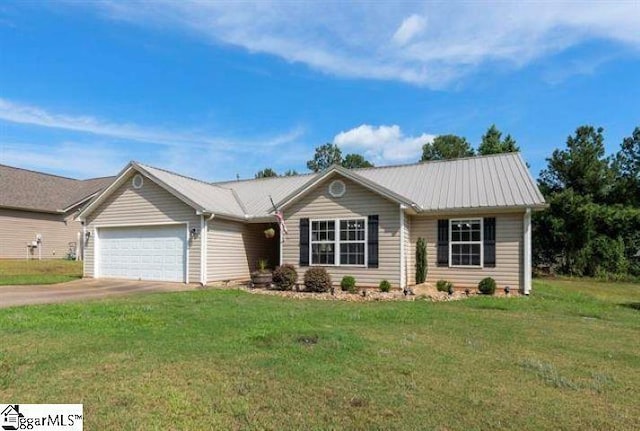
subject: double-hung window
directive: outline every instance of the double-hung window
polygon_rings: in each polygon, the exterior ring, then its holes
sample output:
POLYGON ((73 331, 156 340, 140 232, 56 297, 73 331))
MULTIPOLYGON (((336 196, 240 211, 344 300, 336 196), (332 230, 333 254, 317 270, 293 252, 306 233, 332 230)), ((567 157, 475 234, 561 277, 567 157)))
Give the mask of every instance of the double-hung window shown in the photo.
POLYGON ((310 249, 311 257, 310 261, 312 265, 350 265, 361 266, 365 265, 366 259, 366 219, 336 219, 334 220, 315 220, 311 221, 310 237, 310 249))
POLYGON ((480 267, 482 262, 482 246, 483 242, 482 235, 483 230, 482 219, 452 219, 450 222, 450 260, 451 266, 473 266, 480 267))
POLYGON ((365 250, 366 246, 365 239, 365 219, 352 219, 350 220, 340 220, 340 243, 339 247, 340 253, 340 265, 365 265, 365 250))
POLYGON ((312 221, 311 226, 311 263, 315 265, 335 265, 335 244, 336 240, 335 229, 335 220, 324 220, 322 221, 312 221))

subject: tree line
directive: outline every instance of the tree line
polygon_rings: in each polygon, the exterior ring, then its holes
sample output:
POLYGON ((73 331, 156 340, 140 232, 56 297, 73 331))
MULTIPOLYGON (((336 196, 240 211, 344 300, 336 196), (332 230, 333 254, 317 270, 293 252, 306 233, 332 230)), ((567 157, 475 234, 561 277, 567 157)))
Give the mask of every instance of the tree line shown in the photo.
MULTIPOLYGON (((540 174, 538 184, 549 206, 533 215, 533 257, 535 267, 549 269, 562 274, 611 278, 640 277, 640 125, 621 142, 619 150, 611 155, 606 155, 604 129, 583 124, 567 138, 564 148, 554 150, 540 174)), ((442 160, 520 151, 516 141, 509 133, 505 137, 494 124, 487 129, 476 149, 463 137, 451 134, 437 136, 433 141, 423 145, 420 161, 442 160)), ((327 143, 316 148, 314 157, 306 163, 310 171, 319 172, 336 163, 348 169, 374 167, 373 163, 360 154, 351 153, 343 157, 341 149, 335 144, 327 143)), ((274 169, 268 168, 257 173, 256 178, 278 176, 274 169)), ((295 171, 289 170, 282 175, 298 175, 295 171)))
MULTIPOLYGON (((421 161, 440 160, 479 155, 486 155, 509 152, 518 152, 519 148, 514 139, 509 134, 502 138, 502 133, 495 125, 491 125, 483 136, 476 151, 464 137, 450 134, 437 136, 432 142, 423 144, 421 161)), ((325 143, 315 149, 314 157, 306 163, 308 169, 313 172, 320 172, 336 164, 348 169, 365 168, 375 167, 373 163, 360 154, 352 153, 342 156, 342 150, 335 143, 325 143)), ((255 173, 255 178, 276 177, 280 175, 271 168, 266 168, 255 173)), ((288 170, 282 176, 299 175, 295 170, 288 170)))

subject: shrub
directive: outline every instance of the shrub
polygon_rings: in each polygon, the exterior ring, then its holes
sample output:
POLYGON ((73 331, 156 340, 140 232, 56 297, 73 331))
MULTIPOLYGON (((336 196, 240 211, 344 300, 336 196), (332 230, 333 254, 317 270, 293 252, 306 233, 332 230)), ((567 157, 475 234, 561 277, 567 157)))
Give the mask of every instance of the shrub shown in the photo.
POLYGON ((449 281, 440 279, 436 283, 436 289, 441 292, 449 292, 450 288, 453 288, 453 284, 449 281))
POLYGON ((389 292, 391 289, 391 285, 389 281, 385 279, 386 280, 382 280, 379 285, 379 288, 381 292, 389 292))
POLYGON ((332 287, 332 283, 331 278, 325 268, 319 267, 314 267, 307 270, 304 275, 304 283, 307 291, 314 292, 324 292, 328 291, 332 287))
POLYGON ((299 278, 296 270, 294 266, 290 264, 283 264, 275 269, 273 273, 273 283, 281 290, 291 290, 299 278))
POLYGON ((356 288, 356 281, 354 277, 350 276, 344 276, 342 279, 340 284, 341 286, 342 291, 347 291, 351 293, 356 293, 357 289, 356 288))
POLYGON ((486 277, 479 282, 478 286, 478 290, 483 294, 488 295, 492 295, 495 293, 496 287, 496 283, 494 279, 490 277, 486 277))
POLYGON ((416 284, 420 284, 425 282, 427 274, 427 254, 426 243, 423 238, 418 238, 416 245, 416 275, 415 273, 416 284))

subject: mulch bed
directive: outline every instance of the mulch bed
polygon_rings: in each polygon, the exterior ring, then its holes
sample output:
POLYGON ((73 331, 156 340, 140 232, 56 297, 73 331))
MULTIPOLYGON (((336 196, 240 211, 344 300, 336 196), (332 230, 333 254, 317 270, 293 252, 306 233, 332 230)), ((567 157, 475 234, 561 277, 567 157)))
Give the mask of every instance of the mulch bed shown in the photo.
MULTIPOLYGON (((326 292, 320 293, 316 292, 294 291, 283 291, 272 289, 257 287, 251 288, 244 284, 236 284, 216 285, 213 287, 242 290, 252 294, 268 295, 286 297, 296 299, 310 299, 332 301, 332 300, 343 301, 361 302, 370 301, 409 301, 424 300, 434 302, 440 302, 466 299, 479 294, 473 290, 468 295, 463 291, 456 290, 451 296, 445 292, 440 292, 428 283, 411 287, 414 293, 413 295, 404 295, 402 291, 397 290, 386 293, 375 289, 363 289, 356 293, 343 292, 339 288, 335 289, 334 293, 326 292)), ((513 297, 521 296, 517 292, 507 295, 513 297)), ((496 296, 506 296, 506 295, 496 292, 496 296)))

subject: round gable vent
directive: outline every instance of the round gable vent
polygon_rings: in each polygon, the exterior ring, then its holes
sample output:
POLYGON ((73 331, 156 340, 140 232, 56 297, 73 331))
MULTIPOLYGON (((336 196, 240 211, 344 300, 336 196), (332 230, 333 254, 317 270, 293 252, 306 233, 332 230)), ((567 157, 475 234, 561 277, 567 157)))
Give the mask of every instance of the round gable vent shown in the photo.
POLYGON ((330 183, 329 188, 329 194, 334 197, 340 197, 344 195, 346 191, 346 186, 344 182, 340 180, 335 180, 330 183))
POLYGON ((132 184, 135 189, 140 189, 143 185, 144 180, 143 179, 142 175, 138 174, 137 174, 133 177, 132 182, 132 184))

